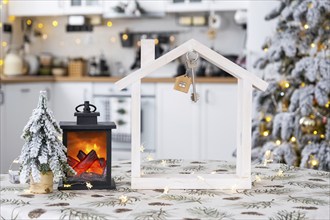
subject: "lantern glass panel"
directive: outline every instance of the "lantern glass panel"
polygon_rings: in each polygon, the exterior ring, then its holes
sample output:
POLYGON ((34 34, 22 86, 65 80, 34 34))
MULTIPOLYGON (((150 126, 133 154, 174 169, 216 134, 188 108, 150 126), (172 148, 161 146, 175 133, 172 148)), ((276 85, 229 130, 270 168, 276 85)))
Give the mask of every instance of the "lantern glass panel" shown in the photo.
POLYGON ((67 131, 67 146, 68 164, 78 173, 74 176, 67 177, 69 181, 105 181, 107 172, 107 138, 106 131, 67 131))

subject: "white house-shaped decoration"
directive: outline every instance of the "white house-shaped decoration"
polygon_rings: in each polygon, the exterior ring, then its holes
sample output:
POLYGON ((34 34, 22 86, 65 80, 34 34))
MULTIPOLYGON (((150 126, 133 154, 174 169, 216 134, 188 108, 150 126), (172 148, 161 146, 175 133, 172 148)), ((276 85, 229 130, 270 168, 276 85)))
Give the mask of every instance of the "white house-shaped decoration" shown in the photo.
POLYGON ((155 60, 155 41, 151 39, 146 39, 141 41, 141 68, 116 82, 117 88, 121 90, 131 85, 131 127, 132 131, 131 154, 131 187, 134 189, 161 189, 167 187, 171 189, 247 189, 251 188, 251 125, 252 103, 252 87, 265 91, 268 86, 268 83, 259 78, 196 40, 191 39, 155 60), (237 78, 238 82, 237 145, 236 174, 199 174, 198 176, 193 174, 179 174, 175 175, 171 174, 165 175, 161 174, 157 175, 141 175, 141 154, 140 156, 141 136, 140 125, 141 121, 140 117, 141 103, 141 79, 147 76, 156 70, 190 51, 196 51, 201 57, 237 78))

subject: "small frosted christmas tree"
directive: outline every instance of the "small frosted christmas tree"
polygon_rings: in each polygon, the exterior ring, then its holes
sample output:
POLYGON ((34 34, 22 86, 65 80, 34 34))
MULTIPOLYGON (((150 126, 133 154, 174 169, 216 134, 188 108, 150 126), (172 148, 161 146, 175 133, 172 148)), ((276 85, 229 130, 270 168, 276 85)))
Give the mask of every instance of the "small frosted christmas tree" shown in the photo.
POLYGON ((32 176, 34 182, 40 182, 40 175, 52 171, 54 175, 65 176, 65 173, 75 173, 71 167, 67 164, 66 149, 62 142, 59 138, 61 134, 61 130, 54 118, 52 111, 47 106, 47 99, 45 91, 41 91, 37 108, 33 110, 33 113, 23 131, 22 137, 26 142, 23 146, 19 160, 21 164, 20 177, 20 182, 24 183, 32 176))
POLYGON ((266 93, 256 92, 254 98, 256 113, 254 117, 252 138, 253 144, 252 156, 260 161, 264 159, 264 155, 268 156, 272 153, 274 160, 297 166, 326 170, 330 170, 330 51, 330 1, 322 0, 282 0, 279 6, 267 16, 266 20, 278 18, 277 28, 274 36, 266 40, 263 49, 266 54, 255 63, 256 68, 270 84, 266 93))

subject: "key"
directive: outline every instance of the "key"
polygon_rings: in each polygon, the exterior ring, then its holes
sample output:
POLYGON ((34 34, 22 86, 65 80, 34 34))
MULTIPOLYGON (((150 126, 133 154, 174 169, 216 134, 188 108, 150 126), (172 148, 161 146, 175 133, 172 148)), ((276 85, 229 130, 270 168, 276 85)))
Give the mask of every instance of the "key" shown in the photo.
POLYGON ((192 81, 192 85, 193 91, 191 95, 191 100, 196 103, 198 101, 199 97, 199 96, 196 91, 195 78, 195 76, 194 69, 191 69, 192 81))
POLYGON ((194 69, 198 66, 198 60, 199 56, 197 52, 194 51, 186 53, 186 57, 187 67, 191 69, 191 73, 192 85, 193 90, 191 95, 191 99, 193 102, 197 102, 199 98, 199 96, 196 91, 195 78, 195 73, 194 69))

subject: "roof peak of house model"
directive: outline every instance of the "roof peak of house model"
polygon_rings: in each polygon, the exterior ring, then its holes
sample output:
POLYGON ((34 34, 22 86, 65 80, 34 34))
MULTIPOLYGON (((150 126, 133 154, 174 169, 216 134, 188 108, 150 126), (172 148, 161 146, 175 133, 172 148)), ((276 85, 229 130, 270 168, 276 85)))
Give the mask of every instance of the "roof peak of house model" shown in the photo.
POLYGON ((140 80, 150 74, 154 71, 176 59, 181 56, 190 51, 196 51, 203 58, 233 76, 240 79, 246 80, 250 83, 256 88, 264 91, 267 89, 268 83, 255 75, 249 72, 243 68, 206 46, 198 41, 194 39, 190 39, 184 43, 165 54, 158 58, 148 63, 139 69, 135 71, 118 81, 116 83, 117 88, 121 90, 125 88, 138 80, 140 80))

